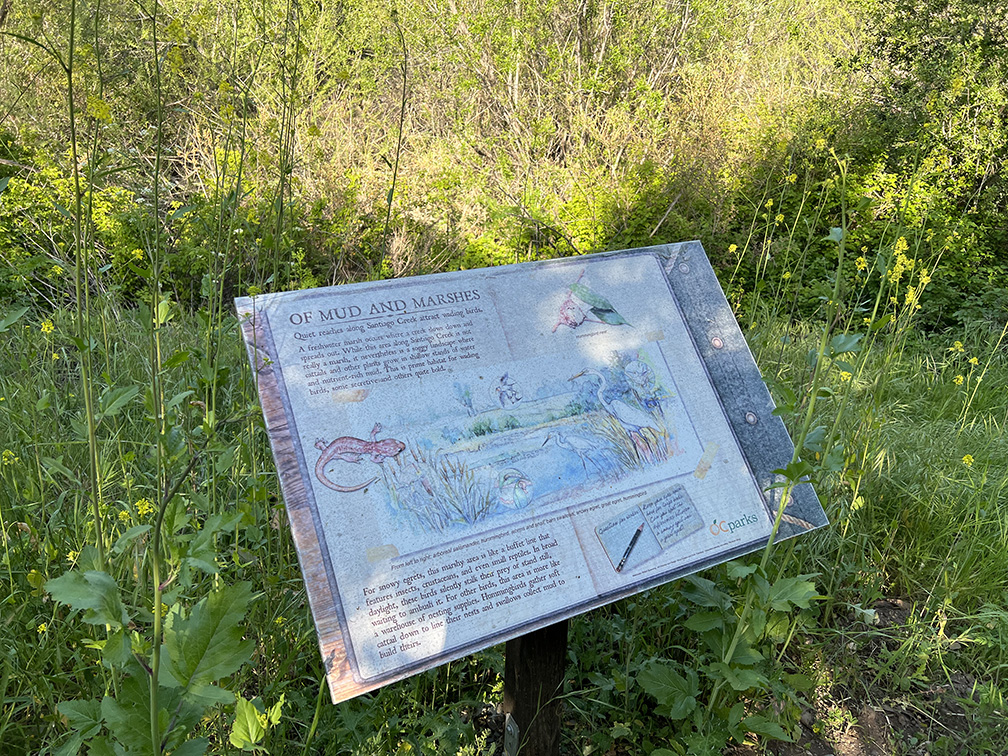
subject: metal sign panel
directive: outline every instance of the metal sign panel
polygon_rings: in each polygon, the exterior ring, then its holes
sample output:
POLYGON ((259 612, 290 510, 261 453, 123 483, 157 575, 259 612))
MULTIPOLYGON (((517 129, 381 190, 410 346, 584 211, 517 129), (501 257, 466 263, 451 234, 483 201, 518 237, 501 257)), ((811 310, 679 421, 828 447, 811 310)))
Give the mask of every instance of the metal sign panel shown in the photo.
MULTIPOLYGON (((335 702, 761 547, 771 532, 775 507, 772 471, 789 463, 794 449, 699 242, 556 260, 245 298, 236 301, 335 702)), ((809 484, 795 489, 779 539, 825 525, 825 516, 809 484)))

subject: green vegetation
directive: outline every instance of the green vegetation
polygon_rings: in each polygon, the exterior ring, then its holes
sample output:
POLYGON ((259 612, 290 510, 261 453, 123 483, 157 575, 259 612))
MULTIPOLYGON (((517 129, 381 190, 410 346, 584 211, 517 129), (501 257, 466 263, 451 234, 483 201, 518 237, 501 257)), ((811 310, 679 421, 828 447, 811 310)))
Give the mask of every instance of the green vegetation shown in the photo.
POLYGON ((503 651, 494 648, 332 708, 326 700, 320 658, 255 393, 230 304, 233 295, 463 268, 701 238, 799 449, 783 480, 812 476, 831 527, 573 620, 564 696, 565 753, 705 754, 743 743, 762 749, 804 733, 837 740, 878 706, 894 712, 890 753, 1005 753, 1008 680, 1008 409, 1008 174, 1008 14, 979 0, 815 0, 803 3, 482 0, 474 3, 268 0, 224 4, 199 0, 0 0, 0 742, 5 753, 180 754, 266 749, 273 753, 499 754, 487 707, 500 699, 503 651))

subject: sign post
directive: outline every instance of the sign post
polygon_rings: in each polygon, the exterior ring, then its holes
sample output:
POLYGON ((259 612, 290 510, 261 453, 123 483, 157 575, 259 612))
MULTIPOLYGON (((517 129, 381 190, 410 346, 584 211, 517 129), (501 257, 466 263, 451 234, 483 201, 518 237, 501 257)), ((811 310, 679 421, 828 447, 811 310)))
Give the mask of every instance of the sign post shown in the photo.
MULTIPOLYGON (((779 494, 773 470, 786 466, 794 450, 700 244, 695 242, 558 260, 237 299, 237 310, 253 367, 334 703, 500 642, 508 642, 505 700, 528 753, 555 753, 557 695, 562 678, 567 618, 762 547, 771 531, 779 494)), ((787 538, 825 524, 825 516, 809 484, 795 487, 778 538, 787 538)))
MULTIPOLYGON (((556 756, 559 752, 561 713, 560 698, 567 656, 568 620, 560 622, 507 641, 505 649, 505 667, 503 697, 503 711, 511 719, 523 754, 530 756, 556 756)), ((507 740, 505 740, 505 756, 514 756, 518 749, 509 754, 507 740)))

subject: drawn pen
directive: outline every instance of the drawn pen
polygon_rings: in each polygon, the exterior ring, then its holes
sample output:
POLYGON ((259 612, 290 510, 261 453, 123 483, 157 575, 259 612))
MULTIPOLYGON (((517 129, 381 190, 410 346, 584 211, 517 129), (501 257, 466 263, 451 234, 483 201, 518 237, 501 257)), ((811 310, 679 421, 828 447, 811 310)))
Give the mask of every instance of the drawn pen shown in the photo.
POLYGON ((644 523, 642 522, 632 537, 626 550, 616 569, 617 572, 621 572, 627 560, 635 546, 644 528, 644 523))

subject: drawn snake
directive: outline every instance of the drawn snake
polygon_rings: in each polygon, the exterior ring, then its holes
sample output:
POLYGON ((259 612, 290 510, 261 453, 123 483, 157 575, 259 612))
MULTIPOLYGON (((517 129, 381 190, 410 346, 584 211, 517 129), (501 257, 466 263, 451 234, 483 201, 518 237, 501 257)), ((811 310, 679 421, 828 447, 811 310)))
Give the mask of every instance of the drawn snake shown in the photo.
POLYGON ((350 436, 339 437, 327 445, 323 439, 318 439, 315 443, 315 447, 323 452, 315 465, 315 474, 319 481, 328 488, 340 492, 353 492, 364 488, 377 480, 378 476, 356 486, 344 486, 334 483, 326 475, 325 466, 334 459, 338 459, 358 464, 365 455, 369 455, 372 462, 380 464, 387 459, 394 458, 405 449, 405 444, 393 438, 379 440, 375 439, 382 427, 380 423, 376 423, 370 435, 370 440, 365 440, 350 436))

